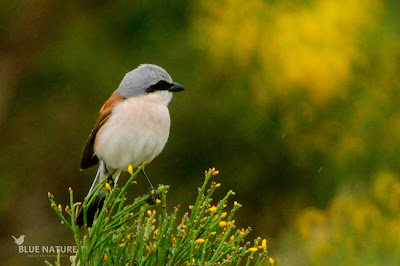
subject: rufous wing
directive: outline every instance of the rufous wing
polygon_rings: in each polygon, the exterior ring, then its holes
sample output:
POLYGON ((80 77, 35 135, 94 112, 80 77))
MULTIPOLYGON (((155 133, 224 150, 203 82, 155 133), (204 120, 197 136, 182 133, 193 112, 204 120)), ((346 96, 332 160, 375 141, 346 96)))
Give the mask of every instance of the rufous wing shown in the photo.
POLYGON ((111 115, 112 111, 116 104, 120 103, 120 102, 125 100, 125 98, 121 96, 114 92, 108 100, 104 104, 101 108, 99 117, 94 127, 87 140, 82 153, 80 165, 81 170, 83 170, 98 164, 98 159, 94 151, 94 143, 96 135, 99 130, 106 122, 111 115))

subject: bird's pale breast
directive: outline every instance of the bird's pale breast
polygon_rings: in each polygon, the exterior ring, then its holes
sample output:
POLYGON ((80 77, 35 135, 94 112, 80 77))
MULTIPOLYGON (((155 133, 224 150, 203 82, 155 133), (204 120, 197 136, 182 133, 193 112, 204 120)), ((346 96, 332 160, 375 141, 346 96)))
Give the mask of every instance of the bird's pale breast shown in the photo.
POLYGON ((170 117, 168 109, 166 105, 153 101, 148 100, 144 97, 137 97, 128 99, 114 107, 111 117, 107 121, 100 129, 96 136, 94 147, 95 152, 98 158, 105 161, 108 167, 116 169, 126 170, 130 163, 135 167, 144 162, 151 162, 163 149, 168 139, 170 126, 170 117))

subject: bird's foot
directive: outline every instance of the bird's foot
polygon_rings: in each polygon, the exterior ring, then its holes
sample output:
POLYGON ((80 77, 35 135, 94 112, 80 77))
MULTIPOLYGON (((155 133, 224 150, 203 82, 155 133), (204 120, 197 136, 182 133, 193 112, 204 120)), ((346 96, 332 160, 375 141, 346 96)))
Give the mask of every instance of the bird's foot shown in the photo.
POLYGON ((112 175, 108 175, 107 178, 108 179, 107 182, 111 187, 114 187, 114 181, 112 175))
POLYGON ((151 205, 152 205, 156 204, 156 200, 159 199, 160 199, 160 194, 154 187, 150 187, 149 190, 148 196, 146 200, 147 203, 151 205))

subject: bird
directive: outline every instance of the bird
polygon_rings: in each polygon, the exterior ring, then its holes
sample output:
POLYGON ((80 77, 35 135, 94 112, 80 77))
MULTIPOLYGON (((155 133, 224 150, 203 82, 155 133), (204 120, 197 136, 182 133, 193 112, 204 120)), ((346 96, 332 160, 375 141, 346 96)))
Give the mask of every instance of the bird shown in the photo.
POLYGON ((18 245, 19 245, 23 244, 24 240, 24 239, 26 235, 22 235, 18 238, 17 238, 12 235, 13 238, 15 243, 18 245))
MULTIPOLYGON (((148 164, 161 153, 167 142, 169 135, 171 121, 168 106, 172 98, 172 93, 183 91, 184 87, 178 83, 174 82, 168 73, 161 67, 151 64, 142 64, 125 75, 118 87, 100 109, 99 116, 89 136, 83 149, 79 169, 84 170, 98 164, 98 170, 88 194, 88 197, 94 188, 103 178, 107 178, 112 185, 116 184, 121 173, 128 170, 129 165, 136 167, 144 163, 148 164)), ((104 203, 105 193, 95 199, 92 205, 88 206, 87 219, 87 226, 91 226, 97 209, 101 209, 104 203)), ((76 221, 79 226, 83 225, 82 207, 76 221)), ((151 188, 154 189, 143 167, 142 172, 151 188)))

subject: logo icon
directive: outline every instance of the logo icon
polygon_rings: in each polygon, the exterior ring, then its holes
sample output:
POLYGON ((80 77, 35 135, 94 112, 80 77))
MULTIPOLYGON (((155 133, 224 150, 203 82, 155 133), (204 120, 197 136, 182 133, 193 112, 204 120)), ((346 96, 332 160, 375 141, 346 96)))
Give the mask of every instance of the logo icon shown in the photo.
POLYGON ((18 245, 19 245, 23 244, 24 240, 24 239, 26 235, 22 235, 18 238, 17 238, 12 235, 13 238, 15 243, 18 245))

